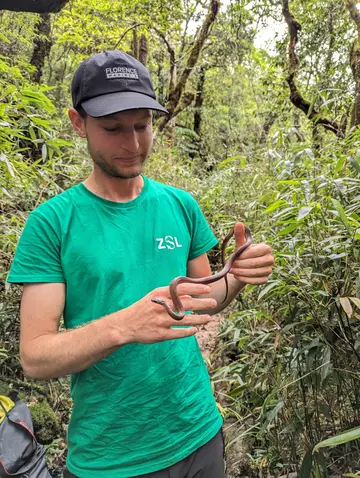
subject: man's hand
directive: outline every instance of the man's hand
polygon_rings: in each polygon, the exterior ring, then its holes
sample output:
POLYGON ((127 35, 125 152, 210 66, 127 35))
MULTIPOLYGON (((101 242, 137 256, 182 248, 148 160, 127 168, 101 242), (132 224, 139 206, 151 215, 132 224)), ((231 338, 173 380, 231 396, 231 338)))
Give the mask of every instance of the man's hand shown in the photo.
MULTIPOLYGON (((169 286, 156 289, 145 296, 145 297, 124 310, 129 313, 131 320, 127 320, 123 322, 123 335, 127 343, 135 342, 142 343, 152 343, 181 338, 193 335, 198 331, 197 326, 205 325, 213 319, 207 314, 193 314, 186 315, 180 322, 171 318, 163 306, 155 303, 150 299, 157 298, 163 298, 173 310, 175 308, 171 300, 169 286), (191 326, 187 328, 179 328, 179 326, 191 326)), ((208 285, 184 283, 179 285, 177 291, 186 311, 193 311, 210 310, 216 307, 217 303, 212 297, 200 298, 201 295, 209 294, 211 289, 208 285)))
MULTIPOLYGON (((271 253, 271 248, 267 244, 262 243, 258 244, 253 244, 245 250, 238 260, 235 261, 230 271, 238 281, 244 284, 251 284, 258 285, 266 283, 272 271, 272 267, 274 263, 274 259, 271 253)), ((236 249, 240 248, 246 241, 245 234, 245 227, 241 222, 236 223, 234 232, 236 244, 236 249)))

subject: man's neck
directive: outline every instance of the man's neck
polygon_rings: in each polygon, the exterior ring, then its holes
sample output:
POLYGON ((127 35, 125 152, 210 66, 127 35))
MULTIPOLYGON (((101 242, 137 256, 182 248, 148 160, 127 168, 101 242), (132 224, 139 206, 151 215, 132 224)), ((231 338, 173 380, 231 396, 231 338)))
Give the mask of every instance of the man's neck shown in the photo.
POLYGON ((134 178, 128 179, 115 178, 111 177, 103 178, 104 177, 99 178, 93 171, 89 177, 83 182, 86 188, 96 195, 108 200, 116 202, 127 202, 136 198, 142 191, 144 183, 144 178, 140 175, 134 178))

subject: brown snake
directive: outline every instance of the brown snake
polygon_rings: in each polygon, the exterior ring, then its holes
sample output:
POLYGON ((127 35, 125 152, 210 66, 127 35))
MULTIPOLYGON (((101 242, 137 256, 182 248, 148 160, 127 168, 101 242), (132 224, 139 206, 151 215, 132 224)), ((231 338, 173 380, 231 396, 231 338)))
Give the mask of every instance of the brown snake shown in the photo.
POLYGON ((178 285, 182 283, 211 284, 225 277, 226 289, 226 294, 222 303, 226 301, 228 293, 228 288, 227 275, 233 264, 240 256, 252 243, 252 236, 249 228, 245 225, 245 230, 246 242, 230 256, 227 262, 225 264, 225 250, 228 242, 234 234, 234 228, 228 233, 223 242, 221 249, 221 254, 223 267, 221 271, 216 274, 202 278, 191 278, 184 276, 175 277, 169 285, 171 298, 175 308, 174 312, 165 300, 161 298, 155 298, 151 299, 153 302, 163 306, 171 317, 176 320, 182 320, 186 314, 182 303, 178 295, 177 290, 178 285))

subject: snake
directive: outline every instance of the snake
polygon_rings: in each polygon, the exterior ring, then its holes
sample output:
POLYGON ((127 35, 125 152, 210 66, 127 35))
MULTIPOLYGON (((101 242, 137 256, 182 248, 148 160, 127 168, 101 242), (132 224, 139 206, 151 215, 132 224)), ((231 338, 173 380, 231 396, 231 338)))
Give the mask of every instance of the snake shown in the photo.
POLYGON ((225 297, 222 303, 226 301, 228 294, 228 284, 227 275, 234 263, 253 242, 252 236, 249 228, 245 225, 245 234, 246 242, 231 254, 227 262, 225 262, 225 253, 228 242, 234 234, 234 228, 227 234, 222 244, 221 251, 221 255, 223 268, 217 273, 208 277, 198 278, 192 278, 184 276, 178 276, 171 281, 169 286, 170 294, 175 310, 173 310, 165 300, 161 298, 152 298, 151 301, 164 307, 170 316, 171 317, 176 320, 182 320, 186 314, 185 310, 177 292, 177 287, 182 283, 209 284, 217 281, 223 278, 225 279, 226 289, 225 297))

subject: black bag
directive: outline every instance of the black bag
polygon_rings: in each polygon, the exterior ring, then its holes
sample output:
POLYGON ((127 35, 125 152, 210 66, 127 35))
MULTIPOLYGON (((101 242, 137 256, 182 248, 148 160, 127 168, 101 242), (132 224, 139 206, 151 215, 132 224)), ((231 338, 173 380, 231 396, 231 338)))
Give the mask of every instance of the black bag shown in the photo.
POLYGON ((0 399, 0 406, 6 415, 0 425, 0 478, 6 478, 12 477, 21 478, 52 478, 46 466, 44 447, 38 443, 34 434, 31 416, 27 405, 16 398, 11 399, 16 403, 10 410, 6 409, 0 399))

